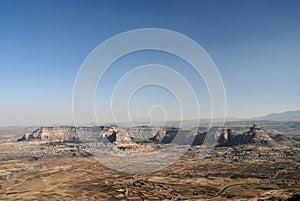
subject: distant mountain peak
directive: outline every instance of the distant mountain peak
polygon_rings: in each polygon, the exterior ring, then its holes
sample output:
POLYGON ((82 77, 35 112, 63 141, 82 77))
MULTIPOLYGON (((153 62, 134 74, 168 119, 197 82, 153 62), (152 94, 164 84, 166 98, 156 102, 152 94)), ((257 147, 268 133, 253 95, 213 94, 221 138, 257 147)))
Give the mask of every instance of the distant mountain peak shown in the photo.
POLYGON ((300 110, 296 110, 292 111, 287 111, 279 113, 272 113, 265 116, 257 117, 253 119, 264 120, 281 121, 300 121, 300 110))

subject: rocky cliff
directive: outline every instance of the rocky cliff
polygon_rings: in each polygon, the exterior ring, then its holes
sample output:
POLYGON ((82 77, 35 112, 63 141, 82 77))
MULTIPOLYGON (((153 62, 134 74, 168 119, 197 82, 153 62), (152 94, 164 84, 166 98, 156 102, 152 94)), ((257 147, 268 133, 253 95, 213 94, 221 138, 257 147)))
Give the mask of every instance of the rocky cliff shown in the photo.
POLYGON ((131 136, 127 133, 123 131, 122 130, 115 127, 106 127, 108 128, 104 128, 103 133, 103 137, 105 137, 112 143, 119 146, 130 145, 135 144, 132 140, 131 136))
MULTIPOLYGON (((136 144, 132 137, 128 133, 121 129, 113 126, 103 127, 84 127, 62 126, 57 127, 42 127, 32 132, 26 134, 17 141, 32 141, 37 140, 47 142, 52 142, 75 141, 80 140, 80 138, 91 137, 95 140, 106 142, 108 141, 118 146, 127 146, 136 144)), ((168 144, 170 143, 184 145, 202 145, 207 135, 207 132, 203 132, 191 130, 184 130, 170 127, 172 128, 164 128, 156 132, 156 133, 153 137, 149 138, 150 141, 158 143, 168 144)), ((250 143, 271 144, 273 141, 260 127, 254 124, 247 132, 239 133, 235 132, 230 129, 223 128, 219 138, 217 146, 231 146, 250 143)))
POLYGON ((42 127, 36 130, 31 133, 27 133, 21 137, 18 141, 35 141, 35 140, 47 142, 56 142, 71 141, 75 141, 80 140, 80 137, 91 137, 100 141, 104 138, 107 138, 109 142, 113 143, 116 145, 123 145, 134 144, 130 135, 116 127, 84 127, 62 126, 57 127, 42 127), (97 136, 96 139, 95 135, 97 136))
POLYGON ((155 135, 149 139, 151 140, 151 141, 163 143, 171 143, 173 139, 174 139, 178 132, 178 129, 176 128, 164 128, 164 129, 157 131, 155 135))
POLYGON ((57 127, 41 127, 38 129, 37 129, 31 133, 27 133, 19 139, 17 140, 20 141, 31 141, 36 140, 54 142, 58 142, 79 140, 79 137, 77 132, 77 128, 72 126, 61 126, 57 127))
POLYGON ((190 145, 193 141, 195 136, 193 135, 194 131, 192 130, 184 130, 172 127, 168 128, 164 128, 160 130, 158 130, 154 136, 150 138, 149 139, 149 140, 157 143, 161 143, 168 144, 170 143, 182 145, 190 145))
POLYGON ((268 134, 264 133, 263 130, 257 125, 255 124, 251 127, 250 127, 249 131, 242 133, 236 133, 234 132, 230 129, 223 129, 222 135, 221 135, 219 139, 218 146, 230 146, 242 144, 256 143, 259 144, 269 144, 273 142, 272 138, 270 138, 268 134))
MULTIPOLYGON (((240 133, 232 131, 232 129, 223 128, 218 140, 217 146, 231 146, 235 145, 252 143, 265 144, 269 144, 273 142, 272 138, 270 138, 268 134, 264 133, 264 132, 259 126, 254 124, 247 132, 240 132, 240 133)), ((185 131, 180 131, 175 128, 164 128, 156 133, 150 140, 155 142, 167 144, 171 142, 177 144, 186 144, 199 145, 203 144, 205 139, 207 135, 207 132, 203 132, 197 131, 196 134, 189 130, 189 134, 185 131)), ((213 128, 216 129, 218 128, 213 128)))

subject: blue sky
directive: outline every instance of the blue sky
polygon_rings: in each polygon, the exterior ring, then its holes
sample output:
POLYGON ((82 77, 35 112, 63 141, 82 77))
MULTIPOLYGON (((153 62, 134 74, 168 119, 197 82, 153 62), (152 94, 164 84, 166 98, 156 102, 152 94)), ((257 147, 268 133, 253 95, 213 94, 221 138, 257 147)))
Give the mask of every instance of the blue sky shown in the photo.
MULTIPOLYGON (((169 29, 186 35, 201 45, 213 59, 221 74, 227 94, 228 116, 243 117, 250 117, 288 110, 295 110, 300 108, 300 95, 299 91, 300 81, 300 3, 296 1, 182 1, 54 1, 27 1, 1 0, 0 6, 0 125, 18 125, 68 123, 72 122, 72 92, 76 75, 82 63, 89 53, 101 43, 113 36, 128 30, 148 27, 169 29)), ((143 64, 154 60, 176 65, 176 59, 161 59, 159 55, 155 53, 136 54, 136 63, 143 64)), ((123 71, 118 69, 117 65, 108 76, 112 80, 117 80, 123 71)), ((104 90, 112 87, 115 82, 107 81, 104 85, 104 90)), ((209 106, 203 104, 204 116, 210 112, 204 110, 209 106)), ((188 71, 182 70, 183 74, 189 75, 188 71)), ((205 91, 205 87, 200 87, 199 91, 205 91)), ((157 97, 162 90, 156 90, 157 97)), ((101 100, 97 107, 101 110, 101 100)), ((121 64, 126 65, 126 58, 121 64)), ((203 99, 208 98, 203 94, 203 99)))

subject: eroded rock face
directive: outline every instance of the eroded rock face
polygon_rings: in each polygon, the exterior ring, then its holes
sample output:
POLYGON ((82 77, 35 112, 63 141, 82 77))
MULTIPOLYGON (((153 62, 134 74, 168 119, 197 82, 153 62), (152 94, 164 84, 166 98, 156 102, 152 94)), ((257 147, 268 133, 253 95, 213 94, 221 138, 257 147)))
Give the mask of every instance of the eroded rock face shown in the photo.
POLYGON ((204 133, 198 132, 200 133, 197 133, 195 137, 193 143, 192 141, 192 146, 198 145, 202 145, 203 144, 205 139, 207 135, 207 132, 202 132, 204 133))
POLYGON ((183 145, 188 145, 192 144, 193 141, 195 136, 191 135, 193 131, 189 130, 184 130, 172 127, 170 128, 164 128, 156 132, 156 133, 153 137, 149 138, 149 140, 157 143, 170 144, 170 143, 174 144, 183 145))
POLYGON ((164 129, 157 131, 155 135, 151 138, 150 139, 151 141, 164 143, 168 143, 172 142, 173 138, 174 139, 178 132, 178 129, 174 128, 164 128, 164 129))
POLYGON ((255 137, 252 138, 252 143, 258 143, 265 144, 272 143, 273 141, 273 140, 268 134, 264 133, 262 129, 258 126, 254 124, 253 127, 250 128, 250 132, 249 130, 248 133, 253 133, 251 134, 255 137))
POLYGON ((80 140, 80 137, 87 137, 91 135, 93 140, 94 139, 101 141, 105 138, 110 142, 116 145, 130 145, 135 144, 129 134, 116 127, 84 127, 62 126, 57 127, 42 127, 36 130, 31 133, 28 133, 22 136, 18 141, 34 141, 53 142, 76 141, 80 140), (81 134, 86 132, 86 136, 81 134), (99 137, 95 138, 95 135, 99 137))
POLYGON ((36 130, 31 133, 27 133, 17 141, 32 141, 37 140, 51 142, 59 142, 68 141, 79 140, 79 137, 77 132, 77 128, 72 126, 61 126, 57 127, 42 127, 36 130))
MULTIPOLYGON (((118 146, 127 146, 136 145, 135 139, 131 137, 128 133, 121 129, 114 126, 104 127, 105 126, 93 127, 84 127, 62 126, 57 127, 42 127, 30 133, 25 134, 22 138, 18 139, 18 141, 32 141, 37 140, 45 142, 54 142, 75 141, 80 140, 79 136, 82 137, 79 132, 88 132, 87 136, 92 135, 94 139, 101 141, 105 140, 118 146)), ((254 124, 248 131, 243 133, 239 133, 235 132, 230 129, 223 128, 221 135, 219 138, 217 146, 225 147, 243 144, 255 143, 262 144, 272 144, 273 141, 271 137, 267 134, 258 126, 254 124)), ((164 128, 156 132, 156 134, 152 137, 148 139, 153 142, 167 144, 172 143, 182 145, 202 145, 207 136, 207 132, 201 133, 197 130, 197 134, 193 134, 191 130, 181 130, 177 128, 169 128, 164 128)))
POLYGON ((218 146, 230 146, 242 144, 256 143, 263 144, 267 144, 272 142, 273 140, 267 135, 269 134, 263 133, 263 132, 261 128, 258 125, 254 124, 251 128, 250 126, 250 130, 244 133, 234 133, 231 129, 225 130, 227 129, 223 129, 222 135, 220 137, 218 146))
POLYGON ((106 137, 110 142, 115 144, 116 145, 121 145, 119 146, 126 145, 130 145, 135 144, 132 140, 132 139, 129 134, 128 134, 121 130, 115 127, 110 127, 103 130, 103 137, 106 137))
MULTIPOLYGON (((262 144, 272 144, 273 142, 272 138, 267 134, 263 132, 263 130, 257 125, 255 124, 251 127, 250 127, 249 131, 243 133, 239 133, 232 131, 232 129, 223 128, 222 131, 221 136, 219 137, 217 146, 222 147, 226 147, 243 144, 249 144, 253 143, 262 144)), ((196 136, 194 141, 192 145, 199 145, 203 144, 205 139, 207 135, 207 131, 203 133, 198 133, 196 136)))

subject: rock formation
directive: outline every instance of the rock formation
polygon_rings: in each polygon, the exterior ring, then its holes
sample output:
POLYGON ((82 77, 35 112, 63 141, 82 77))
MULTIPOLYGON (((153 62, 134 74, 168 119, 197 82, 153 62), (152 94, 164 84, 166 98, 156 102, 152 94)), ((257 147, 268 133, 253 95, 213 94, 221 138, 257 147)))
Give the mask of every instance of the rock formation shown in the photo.
POLYGON ((34 141, 36 140, 46 142, 54 142, 75 141, 80 140, 80 138, 87 140, 96 140, 103 141, 103 139, 107 139, 111 143, 122 146, 125 145, 131 145, 135 144, 129 134, 115 127, 105 127, 101 126, 97 127, 84 127, 62 126, 57 127, 42 127, 36 130, 31 133, 27 133, 21 137, 18 141, 34 141))
POLYGON ((172 142, 172 141, 175 137, 178 131, 178 129, 174 128, 169 128, 171 129, 164 128, 164 129, 157 131, 155 135, 151 138, 150 139, 151 141, 163 143, 168 143, 172 142))
POLYGON ((108 127, 103 130, 103 137, 105 137, 112 143, 119 146, 130 145, 135 144, 132 140, 132 139, 129 134, 128 134, 121 130, 115 127, 108 127))
MULTIPOLYGON (((22 138, 18 139, 18 141, 32 141, 37 140, 45 142, 53 142, 76 141, 81 139, 90 138, 93 140, 101 141, 105 143, 109 142, 120 147, 136 145, 135 140, 126 132, 115 126, 103 127, 105 126, 93 127, 84 127, 62 126, 57 127, 42 127, 30 133, 25 134, 22 138)), ((258 126, 254 124, 247 132, 241 133, 235 132, 230 129, 223 128, 218 140, 217 146, 225 147, 243 144, 255 143, 260 144, 271 144, 273 141, 271 137, 267 134, 258 126)), ((164 128, 156 132, 156 133, 153 137, 149 138, 150 141, 158 143, 168 144, 170 143, 182 145, 202 145, 205 139, 209 144, 210 140, 206 140, 207 132, 202 132, 198 131, 194 133, 190 130, 183 130, 172 127, 170 128, 164 128)), ((211 142, 219 136, 213 136, 209 135, 213 138, 211 142)), ((216 130, 220 128, 212 128, 216 130)))
MULTIPOLYGON (((233 131, 232 130, 232 129, 223 128, 222 131, 221 135, 219 137, 217 146, 224 147, 232 146, 236 145, 253 143, 262 144, 271 144, 273 141, 271 137, 267 134, 263 132, 261 128, 257 125, 255 124, 251 127, 250 127, 249 131, 242 133, 237 133, 233 131)), ((207 135, 207 131, 203 133, 198 133, 195 138, 192 144, 193 145, 202 145, 207 135)))
POLYGON ((195 137, 192 143, 192 146, 198 145, 202 145, 203 144, 207 134, 207 132, 198 132, 195 137))
POLYGON ((193 137, 190 130, 183 130, 176 128, 172 127, 170 128, 163 128, 163 129, 156 132, 156 133, 153 137, 149 138, 149 140, 157 143, 169 144, 170 143, 182 145, 189 145, 192 143, 193 139, 193 137))
POLYGON ((60 126, 58 127, 42 127, 36 130, 31 133, 27 133, 19 139, 17 140, 20 141, 32 141, 37 140, 51 142, 58 142, 79 140, 79 137, 77 132, 77 128, 72 126, 60 126))
POLYGON ((269 134, 263 133, 263 132, 261 128, 258 125, 254 124, 251 128, 250 126, 250 130, 244 133, 234 133, 231 129, 225 130, 227 129, 223 129, 222 135, 220 137, 218 142, 218 146, 231 146, 235 145, 252 143, 267 144, 272 142, 273 140, 267 135, 269 134))

